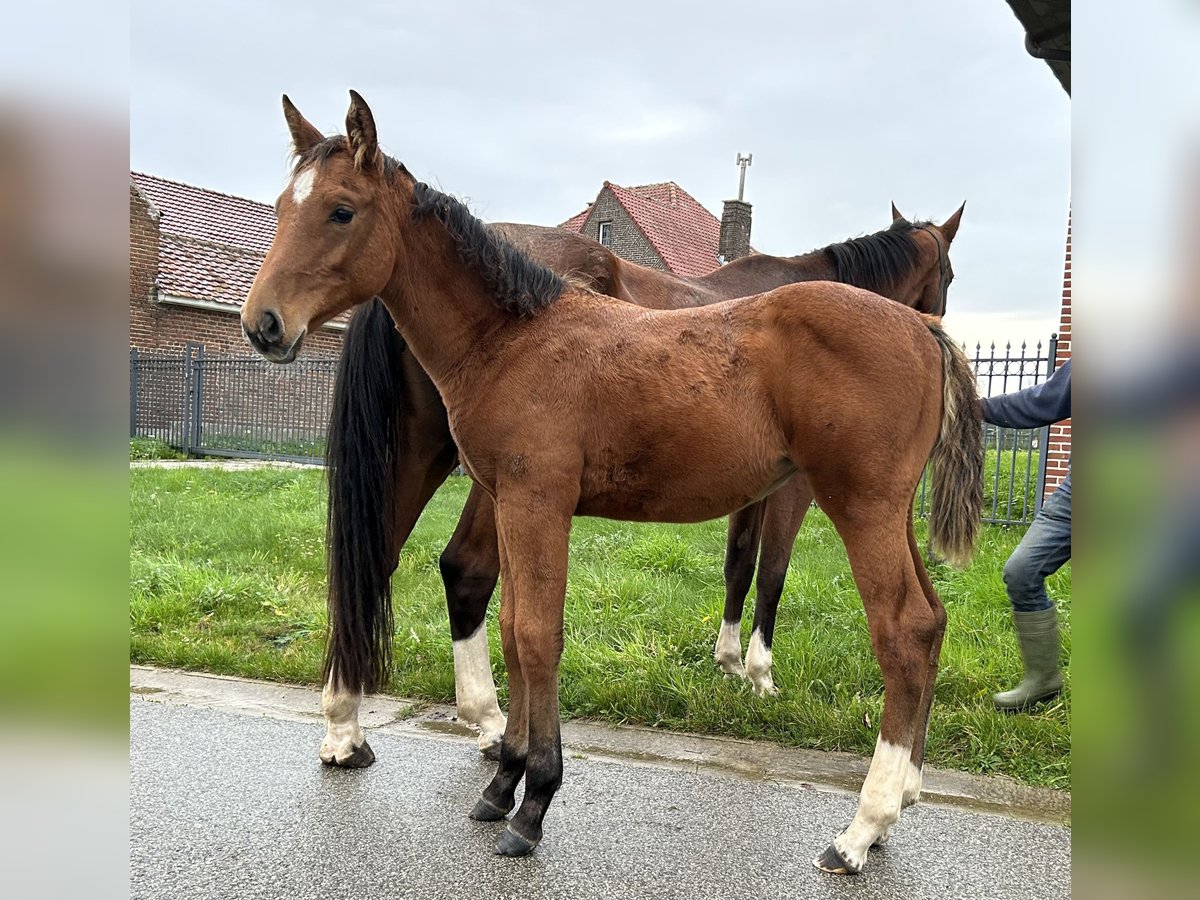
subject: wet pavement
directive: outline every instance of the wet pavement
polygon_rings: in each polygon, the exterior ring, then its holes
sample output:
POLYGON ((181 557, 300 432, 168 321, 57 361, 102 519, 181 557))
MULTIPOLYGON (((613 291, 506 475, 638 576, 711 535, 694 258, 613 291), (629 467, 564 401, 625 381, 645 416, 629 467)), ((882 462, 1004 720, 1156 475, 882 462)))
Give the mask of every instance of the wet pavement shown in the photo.
MULTIPOLYGON (((906 811, 886 847, 872 851, 865 873, 848 879, 818 872, 809 862, 852 817, 857 798, 848 792, 784 778, 746 777, 704 765, 596 755, 566 748, 564 785, 546 817, 544 841, 529 858, 496 858, 491 849, 504 824, 476 823, 465 816, 494 770, 467 736, 408 725, 372 730, 369 737, 379 761, 368 770, 325 769, 315 756, 324 728, 311 712, 237 698, 229 703, 136 685, 131 692, 130 857, 132 898, 564 898, 755 898, 1057 898, 1070 896, 1070 828, 941 805, 918 805, 906 811)), ((284 686, 275 693, 305 698, 316 692, 284 686)))

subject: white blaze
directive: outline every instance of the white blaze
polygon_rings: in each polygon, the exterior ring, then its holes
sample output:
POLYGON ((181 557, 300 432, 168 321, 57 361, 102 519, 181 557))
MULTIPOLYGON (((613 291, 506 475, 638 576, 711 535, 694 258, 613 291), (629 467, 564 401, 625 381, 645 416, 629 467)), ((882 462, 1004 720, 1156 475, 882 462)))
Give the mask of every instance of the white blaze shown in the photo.
POLYGON ((306 169, 295 177, 292 182, 292 193, 294 203, 298 205, 303 203, 311 193, 313 188, 315 177, 315 170, 311 167, 306 169))
POLYGON ((507 721, 499 708, 494 680, 492 676, 486 622, 483 622, 469 638, 453 641, 457 709, 459 718, 480 728, 479 748, 483 750, 497 746, 502 740, 507 721))

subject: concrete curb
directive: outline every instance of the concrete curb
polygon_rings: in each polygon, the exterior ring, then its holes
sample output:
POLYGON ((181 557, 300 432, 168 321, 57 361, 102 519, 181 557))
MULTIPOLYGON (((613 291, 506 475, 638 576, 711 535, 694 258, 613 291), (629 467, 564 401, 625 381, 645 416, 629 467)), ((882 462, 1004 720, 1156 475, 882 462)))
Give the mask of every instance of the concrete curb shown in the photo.
MULTIPOLYGON (((564 722, 562 737, 565 752, 635 764, 704 770, 718 774, 803 788, 856 793, 860 789, 870 761, 854 754, 796 749, 768 742, 669 732, 654 728, 618 726, 577 720, 564 722)), ((220 710, 233 713, 323 724, 319 692, 316 688, 142 666, 130 665, 130 692, 150 701, 220 710)), ((926 766, 921 802, 1007 816, 1039 823, 1070 825, 1071 797, 1067 792, 1025 786, 1003 776, 986 777, 926 766)), ((457 722, 453 708, 375 695, 364 699, 359 718, 364 730, 431 737, 473 746, 474 730, 457 722)), ((316 760, 316 739, 312 756, 316 760)))

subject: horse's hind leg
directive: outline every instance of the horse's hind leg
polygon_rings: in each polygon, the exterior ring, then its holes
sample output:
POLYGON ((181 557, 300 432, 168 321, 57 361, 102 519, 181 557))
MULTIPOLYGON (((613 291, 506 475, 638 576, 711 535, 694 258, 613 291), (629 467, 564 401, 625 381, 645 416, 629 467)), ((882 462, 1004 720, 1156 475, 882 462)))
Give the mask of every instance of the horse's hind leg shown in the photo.
POLYGON ((746 657, 747 676, 756 692, 762 695, 777 694, 772 675, 772 647, 776 616, 796 538, 812 500, 812 492, 805 477, 799 474, 764 501, 766 508, 762 531, 762 547, 758 570, 754 622, 746 657))
POLYGON ((745 677, 746 673, 742 663, 741 638, 741 624, 745 599, 752 581, 761 538, 765 505, 764 500, 735 511, 729 517, 726 555, 724 569, 726 592, 723 616, 714 651, 714 658, 721 670, 728 674, 745 677))
POLYGON ((918 547, 910 517, 908 524, 908 541, 911 557, 920 583, 936 625, 918 719, 909 772, 905 784, 902 804, 906 807, 916 802, 919 798, 922 786, 922 778, 925 750, 941 650, 947 617, 946 611, 931 582, 918 547))
POLYGON ((874 651, 882 671, 885 691, 883 716, 877 744, 852 823, 813 864, 827 872, 846 874, 861 871, 871 846, 885 838, 900 815, 905 788, 912 778, 913 758, 930 667, 943 625, 931 608, 914 567, 902 517, 909 514, 906 501, 898 506, 858 504, 853 517, 844 511, 830 510, 847 549, 853 573, 864 603, 874 651))
POLYGON ((486 612, 500 572, 494 505, 490 497, 477 485, 473 485, 455 532, 440 558, 440 568, 445 588, 454 654, 457 712, 461 720, 479 727, 478 749, 486 756, 497 758, 507 722, 499 707, 491 666, 486 623, 486 612))

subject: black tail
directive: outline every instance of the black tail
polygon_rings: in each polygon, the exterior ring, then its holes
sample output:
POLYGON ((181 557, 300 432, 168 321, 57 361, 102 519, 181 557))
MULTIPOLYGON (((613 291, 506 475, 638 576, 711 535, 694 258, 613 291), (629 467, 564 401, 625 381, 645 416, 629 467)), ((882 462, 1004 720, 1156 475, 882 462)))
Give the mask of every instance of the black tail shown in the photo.
POLYGON ((352 691, 374 692, 387 685, 390 679, 393 626, 390 579, 394 566, 394 536, 395 458, 397 450, 403 342, 382 302, 377 297, 356 311, 346 331, 338 367, 326 447, 327 476, 329 493, 327 519, 328 633, 323 673, 325 683, 335 678, 337 686, 352 691))

